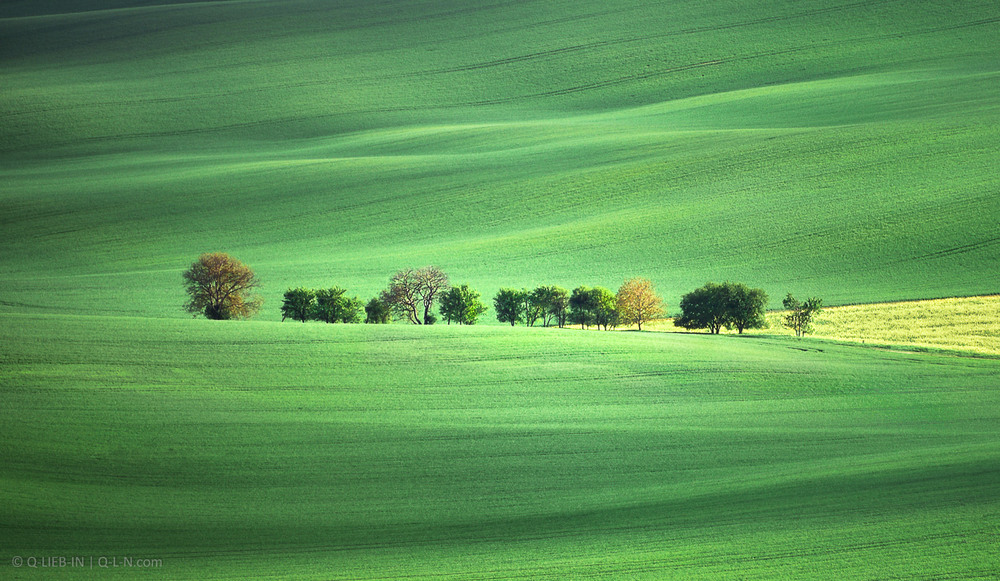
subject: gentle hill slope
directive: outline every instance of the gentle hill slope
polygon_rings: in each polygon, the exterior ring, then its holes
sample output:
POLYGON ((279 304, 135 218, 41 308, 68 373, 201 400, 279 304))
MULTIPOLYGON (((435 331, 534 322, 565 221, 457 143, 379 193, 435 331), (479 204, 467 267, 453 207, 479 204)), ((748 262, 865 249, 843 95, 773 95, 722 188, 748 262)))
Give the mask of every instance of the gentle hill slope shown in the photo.
MULTIPOLYGON (((0 356, 18 367, 0 366, 2 482, 7 509, 3 518, 7 551, 161 559, 162 565, 144 574, 180 579, 268 577, 377 579, 392 578, 759 578, 764 579, 989 578, 995 571, 1000 441, 995 361, 913 354, 777 338, 639 333, 606 333, 495 327, 329 326, 120 318, 9 314, 0 318, 0 356)), ((79 579, 81 568, 47 569, 46 574, 79 579)), ((135 578, 137 569, 120 567, 100 574, 135 578)))
MULTIPOLYGON (((367 299, 398 268, 435 263, 490 298, 499 286, 618 285, 627 275, 650 277, 675 312, 679 296, 713 278, 765 287, 776 306, 786 291, 823 296, 827 304, 997 293, 1000 250, 998 153, 1000 9, 995 2, 870 1, 650 2, 631 0, 400 1, 240 0, 214 1, 48 0, 0 4, 0 432, 0 479, 6 508, 0 522, 10 552, 162 559, 154 574, 173 579, 272 577, 463 578, 973 578, 994 576, 1000 446, 996 359, 895 352, 795 338, 448 326, 277 324, 281 293, 288 287, 341 285, 367 299), (193 321, 184 311, 180 272, 206 251, 226 251, 254 266, 264 283, 265 312, 254 322, 193 321)), ((79 568, 45 572, 79 578, 79 568)), ((134 577, 134 568, 101 572, 134 577)))
POLYGON ((828 304, 995 293, 1000 209, 995 162, 1000 103, 994 46, 1000 45, 1000 10, 993 1, 947 6, 932 2, 770 2, 747 9, 744 3, 520 2, 511 4, 259 1, 148 5, 49 2, 43 16, 4 18, 1 153, 5 162, 0 190, 0 301, 28 309, 180 316, 179 272, 203 251, 229 251, 257 268, 266 284, 267 317, 276 318, 279 294, 288 286, 339 284, 365 296, 376 292, 397 268, 434 263, 489 295, 499 286, 600 284, 614 288, 630 274, 651 277, 675 309, 678 295, 710 279, 740 279, 780 297, 787 291, 824 296, 828 304))

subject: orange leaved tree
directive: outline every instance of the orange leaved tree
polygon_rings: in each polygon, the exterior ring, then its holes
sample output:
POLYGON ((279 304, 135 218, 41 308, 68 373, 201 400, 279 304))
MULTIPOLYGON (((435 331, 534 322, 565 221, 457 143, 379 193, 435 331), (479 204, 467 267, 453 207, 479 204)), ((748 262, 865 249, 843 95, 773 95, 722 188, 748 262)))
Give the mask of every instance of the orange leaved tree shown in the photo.
POLYGON ((655 293, 651 281, 641 278, 634 278, 627 281, 619 288, 616 299, 616 309, 620 322, 628 324, 637 324, 640 331, 643 323, 660 318, 664 315, 664 305, 662 299, 655 293))
POLYGON ((193 314, 203 314, 209 319, 221 320, 249 318, 258 312, 262 302, 260 298, 250 293, 260 285, 254 273, 248 266, 224 253, 205 253, 191 265, 190 269, 183 273, 184 283, 190 299, 184 307, 193 314))

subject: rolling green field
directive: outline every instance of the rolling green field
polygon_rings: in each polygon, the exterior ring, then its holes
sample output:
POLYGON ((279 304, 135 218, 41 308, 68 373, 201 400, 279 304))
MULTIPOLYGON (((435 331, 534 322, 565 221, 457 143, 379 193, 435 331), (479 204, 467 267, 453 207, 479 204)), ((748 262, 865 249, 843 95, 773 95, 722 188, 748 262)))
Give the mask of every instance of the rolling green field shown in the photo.
POLYGON ((267 318, 277 319, 280 294, 289 287, 337 284, 369 297, 399 268, 432 264, 491 296, 499 286, 600 285, 615 289, 626 276, 650 277, 674 307, 682 294, 710 280, 743 280, 772 294, 820 295, 829 305, 996 293, 1000 206, 995 161, 998 143, 1000 11, 995 2, 765 2, 661 3, 637 2, 325 2, 295 0, 179 3, 88 11, 84 7, 129 6, 127 2, 16 2, 0 10, 2 45, 0 292, 6 304, 42 311, 179 316, 179 273, 202 252, 227 251, 255 267, 266 284, 267 318))
MULTIPOLYGON (((996 361, 881 351, 785 337, 749 337, 485 327, 345 326, 167 320, 154 324, 135 318, 15 315, 0 319, 4 335, 2 433, 5 557, 76 555, 161 559, 159 568, 99 570, 102 576, 184 579, 313 576, 323 578, 817 578, 993 578, 997 572, 1000 405, 996 361)), ((81 578, 86 569, 17 570, 4 563, 4 576, 81 578)))
MULTIPOLYGON (((277 323, 282 293, 290 287, 343 287, 367 300, 400 268, 435 264, 490 299, 499 287, 618 285, 629 276, 649 277, 675 314, 680 296, 712 279, 765 288, 775 309, 787 291, 835 305, 994 295, 1000 290, 1000 91, 1000 8, 995 1, 599 1, 12 0, 0 8, 0 578, 444 578, 909 579, 996 578, 1000 523, 1000 359, 942 352, 902 353, 814 338, 558 330, 485 325, 465 328, 277 323), (253 321, 211 323, 185 314, 181 273, 203 252, 228 252, 253 267, 263 282, 264 311, 253 321), (86 567, 101 558, 156 559, 156 567, 86 567), (83 566, 29 568, 47 558, 82 558, 83 566)), ((874 306, 836 320, 842 339, 952 347, 956 335, 987 328, 980 352, 996 354, 996 302, 972 298, 978 309, 885 307, 896 318, 941 321, 939 334, 863 325, 874 306)))

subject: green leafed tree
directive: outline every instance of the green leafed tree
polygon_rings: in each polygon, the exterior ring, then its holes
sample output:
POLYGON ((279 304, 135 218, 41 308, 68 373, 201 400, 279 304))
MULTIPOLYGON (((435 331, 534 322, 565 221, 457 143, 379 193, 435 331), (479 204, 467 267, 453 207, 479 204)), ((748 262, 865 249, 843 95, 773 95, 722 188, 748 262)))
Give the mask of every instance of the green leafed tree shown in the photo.
POLYGON ((768 297, 762 289, 750 288, 744 284, 727 282, 722 284, 710 283, 683 296, 681 302, 682 315, 674 320, 674 325, 692 329, 705 328, 717 335, 723 326, 729 329, 735 329, 742 334, 745 329, 766 327, 765 313, 768 297))
POLYGON ((532 327, 542 317, 544 310, 543 306, 534 292, 523 288, 520 292, 520 299, 522 303, 522 309, 524 321, 527 326, 532 327))
POLYGON ((314 309, 313 316, 316 320, 328 323, 332 323, 339 322, 343 314, 343 305, 342 301, 347 290, 339 287, 315 290, 316 298, 316 304, 314 309))
POLYGON ((803 302, 796 299, 789 292, 783 302, 783 306, 788 312, 785 317, 784 325, 795 332, 796 336, 802 336, 811 331, 811 325, 814 315, 822 311, 822 300, 816 297, 812 297, 803 302))
POLYGON ((460 299, 456 291, 457 287, 453 287, 441 294, 440 299, 439 311, 446 324, 450 325, 452 321, 458 322, 461 310, 460 299))
POLYGON ((364 322, 368 324, 387 324, 391 322, 392 318, 392 310, 390 306, 379 297, 373 297, 364 307, 366 317, 364 322))
POLYGON ((745 329, 765 328, 767 324, 765 314, 768 301, 768 295, 761 288, 750 288, 741 283, 725 283, 728 288, 727 320, 726 324, 728 328, 735 328, 741 335, 745 329))
POLYGON ((709 282, 703 286, 682 296, 680 303, 681 315, 674 319, 674 325, 689 329, 707 329, 714 334, 718 334, 727 321, 728 313, 728 291, 724 285, 709 282))
POLYGON ((338 287, 316 290, 316 305, 314 311, 314 318, 327 323, 357 323, 361 321, 360 315, 362 308, 362 302, 356 297, 347 297, 345 289, 338 287))
POLYGON ((449 324, 453 321, 465 325, 475 325, 479 318, 487 309, 486 305, 481 302, 479 292, 470 288, 467 284, 451 288, 440 295, 440 314, 449 324))
POLYGON ((313 290, 300 287, 301 288, 289 289, 284 293, 283 302, 281 307, 282 321, 287 318, 298 321, 304 322, 310 319, 315 308, 316 294, 313 290))
POLYGON ((593 316, 595 324, 607 331, 609 327, 613 328, 617 326, 619 321, 615 294, 603 287, 595 287, 590 290, 592 297, 590 303, 593 310, 593 316))
POLYGON ((569 304, 569 313, 568 318, 570 322, 580 324, 582 329, 595 322, 594 310, 596 306, 594 302, 595 295, 590 288, 583 286, 579 286, 573 290, 568 302, 569 304))
POLYGON ((344 300, 344 313, 341 319, 341 322, 349 324, 360 324, 362 321, 361 314, 363 311, 364 306, 360 298, 356 297, 346 298, 344 300))
POLYGON ((555 324, 562 328, 565 324, 569 305, 569 292, 562 288, 557 286, 539 286, 532 293, 532 301, 541 307, 541 317, 543 326, 548 326, 551 324, 555 324))
POLYGON ((493 301, 496 315, 498 321, 510 323, 513 326, 524 320, 524 303, 522 291, 515 289, 504 288, 499 290, 493 301))

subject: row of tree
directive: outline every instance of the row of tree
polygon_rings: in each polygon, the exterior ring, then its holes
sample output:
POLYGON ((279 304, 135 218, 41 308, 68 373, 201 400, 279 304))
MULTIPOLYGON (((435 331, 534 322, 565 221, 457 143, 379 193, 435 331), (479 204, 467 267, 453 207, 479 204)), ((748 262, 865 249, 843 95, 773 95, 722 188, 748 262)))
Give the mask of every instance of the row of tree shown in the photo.
POLYGON ((540 286, 533 290, 501 289, 494 299, 497 320, 515 325, 520 322, 533 327, 539 320, 544 327, 553 324, 563 328, 567 323, 580 324, 583 329, 590 325, 595 325, 606 330, 622 324, 636 324, 641 331, 643 323, 660 318, 664 315, 664 304, 662 299, 656 294, 650 281, 640 278, 634 278, 626 281, 615 294, 606 288, 579 286, 571 292, 557 286, 540 286))
MULTIPOLYGON (((285 292, 281 309, 283 319, 302 321, 315 320, 330 323, 360 323, 362 307, 366 323, 388 323, 394 318, 416 324, 434 324, 438 319, 432 308, 437 300, 440 315, 446 322, 468 325, 475 324, 487 309, 479 292, 466 285, 450 286, 447 275, 436 267, 430 266, 420 269, 404 269, 393 275, 387 288, 363 307, 360 298, 346 296, 346 290, 339 287, 315 290, 299 287, 285 292)), ((626 281, 615 294, 605 288, 580 286, 570 292, 558 286, 541 286, 533 290, 501 289, 493 300, 497 320, 515 325, 521 323, 532 326, 539 322, 544 326, 556 325, 563 328, 567 322, 578 324, 583 328, 593 325, 607 329, 623 324, 636 324, 641 329, 643 323, 664 316, 663 303, 648 280, 637 278, 626 281)))
POLYGON ((310 320, 315 320, 330 323, 361 323, 362 301, 356 297, 346 297, 346 289, 338 287, 314 290, 300 287, 286 291, 281 309, 283 321, 287 318, 303 322, 310 320))
MULTIPOLYGON (((748 287, 741 283, 727 283, 719 284, 711 282, 683 296, 680 303, 681 315, 674 319, 673 325, 690 329, 708 329, 711 333, 718 334, 723 327, 743 333, 744 329, 766 328, 768 324, 765 315, 769 296, 761 289, 748 287)), ((788 293, 782 303, 787 313, 784 318, 783 325, 795 331, 796 336, 802 336, 810 331, 813 317, 822 310, 822 300, 814 296, 801 302, 788 293)))
POLYGON ((300 321, 317 320, 329 323, 360 323, 363 309, 365 316, 364 323, 385 324, 395 319, 404 320, 413 324, 434 324, 438 319, 433 310, 436 300, 439 304, 439 313, 448 323, 475 324, 487 308, 481 301, 479 293, 465 284, 458 286, 449 286, 447 275, 436 267, 429 266, 421 269, 404 269, 393 275, 387 288, 362 307, 362 301, 356 297, 348 298, 345 289, 339 287, 317 290, 303 288, 289 289, 284 295, 282 306, 283 321, 287 318, 300 321))
MULTIPOLYGON (((441 316, 447 323, 474 325, 487 309, 478 292, 466 285, 451 286, 447 275, 436 266, 401 270, 391 277, 387 288, 364 305, 358 297, 347 297, 345 289, 338 287, 323 289, 294 288, 286 291, 281 308, 283 322, 287 318, 303 322, 313 320, 329 323, 361 323, 363 310, 365 323, 384 324, 396 319, 415 324, 434 324, 438 319, 433 309, 437 302, 441 316)), ((665 316, 665 306, 648 279, 635 278, 625 281, 616 294, 605 288, 580 286, 570 291, 557 286, 540 286, 532 290, 502 288, 492 300, 497 319, 505 323, 564 327, 568 323, 607 329, 623 325, 641 325, 665 316)), ((183 276, 190 299, 186 306, 189 311, 213 319, 248 318, 259 310, 262 301, 251 292, 260 285, 250 268, 224 253, 203 254, 183 276)), ((716 335, 723 327, 739 331, 767 326, 765 315, 768 298, 764 290, 737 283, 709 283, 681 297, 680 313, 673 325, 689 329, 707 329, 716 335)), ((822 300, 813 297, 801 302, 788 293, 782 304, 788 312, 783 322, 799 336, 809 332, 813 316, 821 310, 822 300)))

